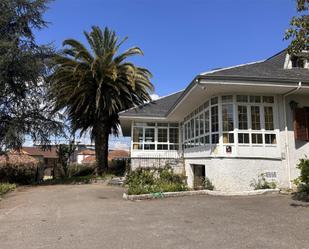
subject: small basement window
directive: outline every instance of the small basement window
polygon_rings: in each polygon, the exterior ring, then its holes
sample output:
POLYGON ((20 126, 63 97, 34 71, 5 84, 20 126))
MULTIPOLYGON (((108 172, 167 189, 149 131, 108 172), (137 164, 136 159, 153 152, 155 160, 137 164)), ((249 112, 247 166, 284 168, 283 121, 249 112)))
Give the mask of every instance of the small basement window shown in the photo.
POLYGON ((269 171, 271 172, 265 172, 264 175, 267 180, 269 180, 273 181, 277 179, 277 172, 273 171, 269 171))

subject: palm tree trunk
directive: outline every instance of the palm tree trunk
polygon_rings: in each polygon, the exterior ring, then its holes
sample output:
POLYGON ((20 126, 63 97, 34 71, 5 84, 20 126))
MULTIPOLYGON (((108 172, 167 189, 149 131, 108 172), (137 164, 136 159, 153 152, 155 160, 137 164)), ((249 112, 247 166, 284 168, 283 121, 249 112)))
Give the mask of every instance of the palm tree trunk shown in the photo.
POLYGON ((100 175, 105 174, 108 168, 108 146, 109 130, 107 125, 102 122, 98 123, 100 124, 97 124, 93 127, 94 131, 95 149, 97 168, 97 174, 100 175))

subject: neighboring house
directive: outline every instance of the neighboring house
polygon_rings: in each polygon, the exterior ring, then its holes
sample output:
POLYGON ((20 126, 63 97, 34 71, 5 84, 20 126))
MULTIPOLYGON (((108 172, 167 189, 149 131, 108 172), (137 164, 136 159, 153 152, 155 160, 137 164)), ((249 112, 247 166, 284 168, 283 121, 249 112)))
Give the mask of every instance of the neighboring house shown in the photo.
POLYGON ((57 163, 58 159, 58 156, 56 151, 56 147, 52 146, 51 148, 44 150, 40 147, 39 146, 36 146, 32 147, 22 147, 21 153, 31 156, 35 158, 43 164, 45 169, 44 174, 46 176, 51 176, 52 174, 52 170, 57 163))
POLYGON ((77 153, 77 164, 82 164, 86 158, 90 157, 94 157, 95 159, 95 151, 91 149, 84 149, 86 150, 82 150, 77 153))
POLYGON ((130 158, 130 154, 129 151, 123 150, 109 150, 108 157, 108 161, 117 160, 125 160, 130 158))
POLYGON ((81 162, 81 164, 94 164, 96 161, 96 157, 94 156, 88 156, 84 158, 81 162))
POLYGON ((299 173, 296 167, 298 160, 309 153, 309 69, 308 52, 292 58, 284 50, 266 60, 252 63, 210 71, 197 75, 185 90, 170 95, 135 108, 130 109, 120 113, 120 118, 123 135, 132 137, 131 146, 131 158, 132 168, 154 166, 171 165, 176 171, 186 173, 189 187, 200 184, 200 178, 205 176, 210 179, 218 190, 246 190, 251 189, 250 184, 253 179, 257 179, 259 174, 265 173, 268 180, 277 182, 279 187, 291 187, 291 181, 297 177, 299 173))
POLYGON ((71 162, 73 163, 77 163, 77 159, 79 154, 80 154, 81 151, 86 150, 94 150, 94 145, 88 144, 89 145, 85 144, 84 144, 77 142, 75 146, 76 146, 76 148, 70 159, 71 162))
MULTIPOLYGON (((108 161, 117 160, 125 160, 130 158, 130 153, 128 151, 124 150, 110 150, 108 156, 108 161)), ((95 163, 96 159, 95 155, 91 155, 86 157, 81 161, 81 163, 86 164, 91 164, 95 163)))

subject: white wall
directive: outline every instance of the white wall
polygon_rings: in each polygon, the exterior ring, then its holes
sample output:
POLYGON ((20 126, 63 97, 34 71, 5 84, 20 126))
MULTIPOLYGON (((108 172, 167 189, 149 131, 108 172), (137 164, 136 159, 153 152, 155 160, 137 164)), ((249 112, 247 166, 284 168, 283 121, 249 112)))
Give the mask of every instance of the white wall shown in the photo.
POLYGON ((77 164, 82 164, 82 161, 87 157, 91 155, 88 155, 78 154, 77 157, 77 164))
POLYGON ((206 177, 208 177, 214 185, 216 190, 225 191, 244 191, 254 189, 250 185, 253 179, 257 179, 259 174, 267 172, 277 172, 277 179, 276 181, 279 187, 288 187, 288 180, 286 174, 286 169, 284 163, 280 160, 251 159, 246 159, 212 158, 206 159, 185 159, 185 168, 189 187, 193 188, 193 170, 192 165, 195 164, 205 165, 205 171, 206 177))

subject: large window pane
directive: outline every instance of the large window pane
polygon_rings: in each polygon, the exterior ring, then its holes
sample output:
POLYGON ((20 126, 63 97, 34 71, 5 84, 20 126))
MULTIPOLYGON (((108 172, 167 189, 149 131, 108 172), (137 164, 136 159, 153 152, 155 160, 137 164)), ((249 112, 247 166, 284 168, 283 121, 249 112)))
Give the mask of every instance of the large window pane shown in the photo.
POLYGON ((265 144, 277 144, 276 137, 276 135, 274 134, 265 134, 265 144))
POLYGON ((230 143, 234 143, 234 134, 232 133, 223 133, 223 143, 225 144, 230 143))
POLYGON ((143 141, 143 128, 141 128, 135 127, 133 130, 133 142, 136 143, 142 143, 143 141))
POLYGON ((211 141, 212 139, 211 143, 214 144, 218 144, 219 142, 219 135, 217 134, 212 134, 211 139, 212 137, 211 141))
POLYGON ((178 143, 179 141, 179 139, 178 128, 170 128, 169 133, 169 142, 172 143, 178 143))
POLYGON ((227 104, 229 105, 222 105, 222 115, 223 127, 223 131, 233 131, 234 127, 233 122, 233 105, 231 104, 227 104))
POLYGON ((203 135, 204 133, 204 124, 205 122, 204 117, 204 113, 202 113, 202 115, 201 113, 199 117, 200 123, 200 127, 199 125, 200 131, 200 135, 203 135))
POLYGON ((169 148, 171 150, 178 150, 179 149, 179 145, 177 144, 171 144, 169 148))
POLYGON ((204 115, 205 119, 205 133, 209 133, 209 110, 207 110, 204 115))
POLYGON ((157 146, 157 150, 168 150, 168 144, 158 144, 157 146))
POLYGON ((155 150, 155 144, 144 144, 144 150, 155 150))
POLYGON ((252 129, 255 130, 259 130, 261 129, 260 114, 260 107, 258 106, 251 106, 251 115, 252 129))
POLYGON ((145 128, 145 143, 150 142, 155 142, 155 129, 153 128, 145 128))
POLYGON ((167 142, 168 140, 168 129, 158 128, 158 142, 167 142))
POLYGON ((255 144, 262 144, 263 142, 262 134, 252 134, 252 143, 255 144))
POLYGON ((238 125, 239 129, 243 130, 247 130, 248 128, 248 121, 247 106, 238 106, 238 125))
POLYGON ((265 125, 265 129, 268 130, 274 130, 274 126, 273 113, 273 109, 274 108, 266 106, 268 107, 264 107, 264 111, 265 125))
POLYGON ((190 124, 190 138, 193 138, 194 136, 194 119, 191 119, 190 124))
POLYGON ((248 144, 250 143, 249 138, 249 134, 245 133, 239 133, 238 136, 238 143, 241 144, 248 144))
POLYGON ((210 144, 210 139, 209 135, 206 135, 204 138, 204 144, 210 144))
POLYGON ((196 116, 195 119, 195 136, 199 136, 199 116, 196 116))
POLYGON ((142 144, 133 144, 133 150, 142 150, 143 148, 142 149, 142 144))
POLYGON ((211 108, 211 131, 214 132, 218 132, 219 128, 218 119, 218 106, 215 106, 211 108))

